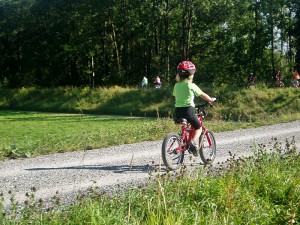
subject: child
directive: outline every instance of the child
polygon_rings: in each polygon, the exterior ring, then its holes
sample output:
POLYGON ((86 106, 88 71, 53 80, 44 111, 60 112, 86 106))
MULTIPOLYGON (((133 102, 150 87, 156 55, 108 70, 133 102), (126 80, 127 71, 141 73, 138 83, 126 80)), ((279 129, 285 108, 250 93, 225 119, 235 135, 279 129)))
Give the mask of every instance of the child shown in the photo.
POLYGON ((142 88, 146 88, 148 84, 148 79, 144 76, 142 80, 141 85, 142 88))
POLYGON ((194 156, 198 156, 198 148, 199 138, 201 134, 202 130, 200 123, 196 115, 195 116, 195 111, 194 96, 199 96, 211 104, 217 99, 212 98, 201 90, 197 85, 193 83, 193 78, 196 71, 196 67, 192 62, 188 61, 182 61, 177 67, 176 83, 173 90, 173 94, 175 97, 175 114, 176 118, 185 118, 193 126, 195 130, 195 134, 192 140, 189 144, 192 152, 194 156))

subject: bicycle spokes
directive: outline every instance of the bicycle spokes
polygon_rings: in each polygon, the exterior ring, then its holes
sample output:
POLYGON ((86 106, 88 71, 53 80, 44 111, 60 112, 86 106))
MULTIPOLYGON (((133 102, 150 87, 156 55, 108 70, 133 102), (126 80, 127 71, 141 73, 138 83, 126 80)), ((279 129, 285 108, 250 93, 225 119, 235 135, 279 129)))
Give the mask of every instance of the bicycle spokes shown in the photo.
POLYGON ((162 155, 163 161, 167 168, 172 169, 170 170, 177 169, 181 166, 184 156, 183 151, 181 151, 181 144, 180 137, 178 134, 170 133, 165 138, 163 142, 162 149, 162 155))
POLYGON ((207 131, 204 133, 202 133, 201 137, 200 150, 199 148, 200 156, 200 157, 204 164, 206 164, 210 163, 215 159, 216 155, 216 144, 215 139, 212 133, 213 132, 207 131))

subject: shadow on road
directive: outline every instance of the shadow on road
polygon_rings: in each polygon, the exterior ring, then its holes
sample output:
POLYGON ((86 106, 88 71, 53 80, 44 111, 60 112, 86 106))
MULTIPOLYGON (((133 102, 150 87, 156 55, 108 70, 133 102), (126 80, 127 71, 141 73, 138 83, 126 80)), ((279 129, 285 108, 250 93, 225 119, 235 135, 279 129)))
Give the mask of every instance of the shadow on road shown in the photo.
MULTIPOLYGON (((159 165, 157 164, 155 165, 147 165, 135 166, 127 165, 113 166, 87 165, 78 166, 62 167, 58 167, 32 168, 24 169, 27 171, 41 171, 60 170, 97 170, 112 171, 115 173, 137 172, 147 172, 152 171, 159 167, 159 165)), ((162 164, 161 167, 162 169, 162 164)))

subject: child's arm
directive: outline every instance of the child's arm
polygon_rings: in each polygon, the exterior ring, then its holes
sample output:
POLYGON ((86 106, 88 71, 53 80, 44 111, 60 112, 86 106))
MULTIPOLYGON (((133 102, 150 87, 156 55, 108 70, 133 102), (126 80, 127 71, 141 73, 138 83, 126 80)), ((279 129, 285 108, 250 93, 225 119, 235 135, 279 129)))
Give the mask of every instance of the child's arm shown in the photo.
POLYGON ((207 94, 203 92, 200 96, 201 98, 209 102, 209 104, 212 104, 216 99, 217 98, 213 98, 208 95, 207 94))

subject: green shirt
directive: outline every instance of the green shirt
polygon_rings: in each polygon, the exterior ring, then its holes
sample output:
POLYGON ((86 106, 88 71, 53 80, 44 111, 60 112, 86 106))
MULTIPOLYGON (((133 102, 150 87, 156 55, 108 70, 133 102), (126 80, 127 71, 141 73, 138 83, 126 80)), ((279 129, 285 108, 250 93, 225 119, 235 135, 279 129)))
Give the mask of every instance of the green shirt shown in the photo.
POLYGON ((194 100, 194 96, 200 96, 203 92, 197 85, 187 80, 185 80, 175 84, 173 91, 173 95, 175 96, 175 107, 187 107, 191 106, 195 107, 194 100))

